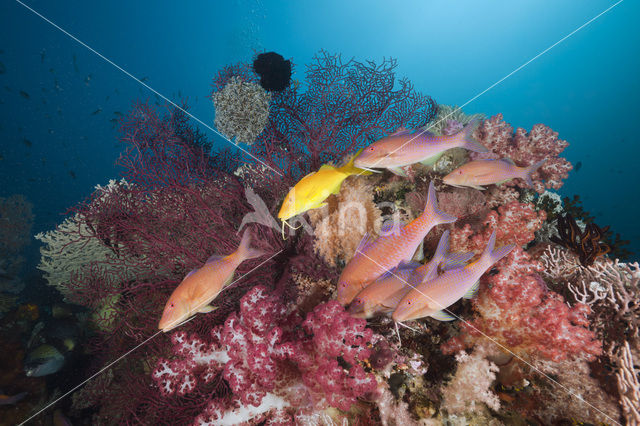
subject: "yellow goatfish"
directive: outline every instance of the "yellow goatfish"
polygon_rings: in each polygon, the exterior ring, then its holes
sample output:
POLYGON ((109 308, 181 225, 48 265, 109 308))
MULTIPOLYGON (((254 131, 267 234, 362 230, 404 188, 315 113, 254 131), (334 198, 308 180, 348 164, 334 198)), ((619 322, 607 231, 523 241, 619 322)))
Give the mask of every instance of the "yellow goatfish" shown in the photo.
POLYGON ((289 192, 284 201, 278 214, 278 218, 282 220, 283 224, 283 236, 284 234, 284 224, 288 225, 287 220, 306 211, 313 209, 322 207, 326 205, 325 200, 332 194, 339 194, 342 183, 348 176, 356 174, 368 175, 372 173, 353 166, 354 158, 362 151, 360 150, 348 163, 341 167, 336 167, 326 164, 321 166, 317 172, 312 172, 301 179, 289 192))
POLYGON ((448 185, 459 187, 471 187, 480 190, 486 189, 482 185, 500 184, 508 181, 514 178, 521 178, 531 187, 533 187, 533 182, 531 176, 545 163, 546 158, 530 166, 523 167, 519 167, 510 159, 506 158, 497 160, 489 159, 471 161, 465 164, 453 171, 443 178, 443 182, 448 185))
POLYGON ((393 313, 392 317, 394 321, 399 322, 421 318, 428 316, 441 321, 450 321, 456 319, 444 310, 463 297, 469 299, 474 297, 477 292, 480 278, 489 268, 509 253, 516 246, 511 244, 494 251, 495 240, 496 236, 494 230, 483 253, 477 261, 460 268, 449 270, 431 280, 422 283, 409 291, 402 299, 393 313))
POLYGON ((223 288, 232 282, 234 271, 245 260, 261 256, 265 253, 262 250, 250 247, 250 236, 248 228, 244 233, 238 249, 230 255, 224 256, 212 255, 201 268, 192 270, 183 280, 173 292, 166 304, 159 325, 159 329, 165 332, 172 330, 197 313, 207 313, 216 309, 209 305, 218 295, 223 288))
POLYGON ((438 209, 435 190, 432 180, 429 187, 427 201, 424 211, 419 217, 404 226, 396 232, 381 236, 372 241, 366 234, 357 249, 354 256, 344 269, 339 279, 337 300, 343 305, 350 303, 358 292, 385 273, 396 267, 403 261, 408 263, 412 258, 417 248, 432 228, 440 224, 456 222, 457 218, 438 209))
POLYGON ((432 259, 423 265, 413 263, 406 265, 409 267, 399 267, 381 277, 360 291, 355 297, 347 309, 352 316, 359 318, 371 318, 380 314, 389 314, 393 312, 406 293, 423 282, 435 278, 439 270, 446 270, 462 266, 475 254, 471 253, 448 253, 449 247, 449 231, 445 231, 442 235, 432 259))

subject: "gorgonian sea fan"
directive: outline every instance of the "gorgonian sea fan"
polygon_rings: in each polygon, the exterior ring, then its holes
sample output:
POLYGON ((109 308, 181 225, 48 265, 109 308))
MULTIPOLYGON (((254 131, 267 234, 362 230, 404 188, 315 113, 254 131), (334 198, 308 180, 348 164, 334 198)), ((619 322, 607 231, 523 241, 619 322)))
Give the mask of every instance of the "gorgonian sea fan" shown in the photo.
MULTIPOLYGON (((398 63, 392 59, 385 59, 378 66, 373 60, 363 63, 353 60, 343 61, 340 55, 333 55, 321 50, 306 69, 306 82, 302 84, 295 82, 281 93, 273 93, 267 126, 252 146, 252 153, 276 169, 281 170, 284 174, 298 178, 318 168, 321 164, 332 161, 337 162, 399 127, 414 128, 423 126, 435 116, 437 108, 435 101, 428 96, 416 92, 408 79, 397 79, 394 71, 398 63)), ((213 84, 215 93, 234 72, 238 72, 244 78, 250 78, 246 67, 236 66, 218 75, 213 84)))

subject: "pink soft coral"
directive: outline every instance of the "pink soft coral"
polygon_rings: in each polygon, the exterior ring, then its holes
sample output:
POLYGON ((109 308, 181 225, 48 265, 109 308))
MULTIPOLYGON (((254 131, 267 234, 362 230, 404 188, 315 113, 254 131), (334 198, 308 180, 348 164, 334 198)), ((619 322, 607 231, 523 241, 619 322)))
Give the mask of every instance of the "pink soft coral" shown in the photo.
POLYGON ((212 329, 212 343, 206 343, 197 337, 178 332, 173 334, 174 352, 172 359, 160 359, 152 376, 164 395, 187 395, 221 375, 229 384, 233 394, 232 398, 212 398, 205 410, 198 418, 200 423, 214 422, 241 412, 254 417, 276 412, 282 417, 284 408, 297 413, 333 406, 346 411, 361 397, 374 396, 377 386, 375 376, 365 371, 361 362, 369 356, 373 332, 366 327, 366 321, 353 318, 335 301, 319 305, 309 314, 304 322, 296 315, 285 316, 285 306, 262 286, 256 286, 242 298, 239 313, 232 313, 223 325, 212 329))
MULTIPOLYGON (((562 180, 567 178, 572 165, 564 158, 558 156, 568 146, 568 142, 558 139, 558 133, 543 124, 535 124, 528 134, 525 129, 519 128, 514 132, 512 126, 503 120, 502 114, 498 114, 484 121, 477 131, 476 136, 483 145, 490 149, 490 153, 470 153, 472 159, 496 158, 511 158, 518 166, 528 166, 546 158, 545 164, 533 175, 534 189, 539 193, 543 193, 545 189, 559 189, 563 184, 562 180)), ((506 185, 514 185, 513 180, 506 185)))
POLYGON ((549 290, 537 272, 541 271, 542 265, 530 257, 521 247, 516 247, 508 256, 497 264, 498 273, 485 275, 481 280, 481 288, 478 296, 474 301, 474 307, 479 316, 470 322, 462 325, 462 334, 444 344, 443 352, 454 353, 465 347, 472 346, 479 340, 488 338, 520 356, 535 357, 541 356, 554 361, 577 358, 592 360, 602 352, 601 345, 596 339, 594 333, 588 329, 587 315, 591 312, 589 307, 583 304, 577 304, 571 307, 566 304, 562 296, 549 290))

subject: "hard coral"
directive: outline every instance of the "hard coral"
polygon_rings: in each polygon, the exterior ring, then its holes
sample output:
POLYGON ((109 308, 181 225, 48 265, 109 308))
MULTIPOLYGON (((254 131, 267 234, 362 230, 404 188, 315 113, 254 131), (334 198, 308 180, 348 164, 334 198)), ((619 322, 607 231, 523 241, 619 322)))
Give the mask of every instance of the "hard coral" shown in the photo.
MULTIPOLYGON (((543 193, 545 188, 559 189, 563 184, 562 180, 568 178, 568 173, 572 168, 570 163, 559 155, 569 144, 565 141, 558 139, 558 134, 542 124, 535 124, 528 134, 525 129, 519 128, 514 132, 512 127, 504 121, 502 114, 498 114, 484 121, 475 134, 479 141, 491 151, 487 153, 470 153, 472 159, 494 158, 511 158, 518 166, 528 166, 546 158, 546 162, 532 177, 534 184, 534 188, 539 194, 543 193)), ((515 182, 511 181, 504 184, 510 186, 515 185, 515 182)))
POLYGON ((328 205, 322 208, 309 211, 309 215, 314 231, 314 249, 329 265, 334 266, 340 263, 346 263, 351 259, 360 241, 365 233, 377 234, 380 229, 382 220, 381 212, 373 201, 373 188, 362 179, 350 178, 344 182, 338 195, 328 199, 328 205))

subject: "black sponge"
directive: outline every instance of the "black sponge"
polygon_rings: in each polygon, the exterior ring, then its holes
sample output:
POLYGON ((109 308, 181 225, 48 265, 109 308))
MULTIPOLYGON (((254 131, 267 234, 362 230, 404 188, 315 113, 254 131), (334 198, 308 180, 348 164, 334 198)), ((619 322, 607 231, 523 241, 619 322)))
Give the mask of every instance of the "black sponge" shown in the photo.
POLYGON ((260 77, 260 83, 263 88, 268 91, 283 91, 290 83, 292 71, 291 61, 285 60, 283 56, 274 52, 266 52, 258 55, 253 63, 253 69, 260 77))

